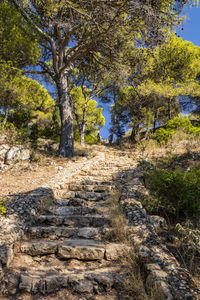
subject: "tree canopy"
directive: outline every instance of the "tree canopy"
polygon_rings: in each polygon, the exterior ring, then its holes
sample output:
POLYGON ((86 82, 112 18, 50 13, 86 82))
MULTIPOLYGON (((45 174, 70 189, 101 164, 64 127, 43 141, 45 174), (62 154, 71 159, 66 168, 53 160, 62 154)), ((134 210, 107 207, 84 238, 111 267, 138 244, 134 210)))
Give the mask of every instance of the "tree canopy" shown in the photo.
POLYGON ((16 8, 11 5, 6 1, 4 2, 0 2, 0 45, 1 43, 0 52, 0 59, 6 62, 12 62, 12 66, 13 65, 19 68, 23 68, 29 65, 34 65, 39 58, 41 53, 37 39, 36 35, 30 26, 27 26, 23 19, 21 15, 16 9, 16 8))
MULTIPOLYGON (((41 118, 41 114, 46 114, 52 111, 54 105, 54 101, 50 96, 45 88, 36 81, 23 75, 21 71, 20 71, 10 63, 2 61, 0 61, 0 106, 4 109, 5 113, 4 124, 5 126, 8 116, 8 111, 11 109, 22 110, 26 110, 29 115, 29 123, 33 119, 41 118)), ((17 121, 20 122, 20 120, 17 121)))
MULTIPOLYGON (((151 116, 151 121, 155 128, 157 122, 165 122, 175 116, 180 112, 182 103, 184 102, 185 97, 194 97, 197 99, 200 92, 200 86, 198 78, 200 71, 200 48, 187 41, 184 41, 172 33, 164 43, 153 50, 149 49, 145 49, 139 50, 140 54, 143 61, 133 74, 129 71, 129 78, 125 85, 120 87, 115 104, 115 108, 112 109, 112 114, 121 115, 121 122, 129 123, 134 128, 138 128, 139 124, 148 124, 144 120, 148 115, 151 116)), ((135 51, 129 52, 129 66, 135 59, 135 53, 139 49, 135 49, 135 51)))
POLYGON ((56 84, 59 100, 59 104, 61 119, 61 129, 60 156, 73 156, 73 127, 72 104, 69 95, 69 88, 67 84, 71 71, 76 65, 83 61, 88 56, 100 64, 103 56, 112 59, 120 61, 121 59, 119 55, 128 42, 146 45, 160 43, 170 27, 179 22, 178 14, 187 1, 171 1, 167 0, 163 1, 158 0, 154 1, 136 1, 138 2, 124 0, 118 1, 61 1, 49 0, 49 2, 16 0, 8 0, 18 9, 26 24, 29 24, 36 36, 39 35, 38 42, 42 51, 42 57, 37 61, 43 72, 47 72, 56 84))

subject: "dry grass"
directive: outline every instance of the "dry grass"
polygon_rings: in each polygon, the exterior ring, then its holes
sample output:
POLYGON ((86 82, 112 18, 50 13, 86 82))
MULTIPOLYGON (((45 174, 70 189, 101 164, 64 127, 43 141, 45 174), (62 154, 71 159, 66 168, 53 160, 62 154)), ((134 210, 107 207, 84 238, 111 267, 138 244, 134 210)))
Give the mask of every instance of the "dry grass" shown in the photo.
POLYGON ((124 283, 125 287, 133 297, 132 299, 143 300, 149 300, 149 298, 146 292, 144 283, 145 279, 145 271, 143 262, 138 259, 135 255, 133 250, 132 254, 131 252, 127 253, 124 257, 122 261, 123 265, 125 266, 127 271, 127 275, 124 283))
POLYGON ((165 300, 166 298, 163 293, 161 288, 160 288, 159 284, 156 284, 156 283, 151 286, 146 286, 145 283, 148 273, 145 266, 145 262, 134 254, 134 247, 132 252, 130 252, 130 251, 125 254, 122 260, 122 264, 126 267, 127 273, 127 275, 124 283, 125 287, 126 290, 130 293, 132 298, 130 299, 141 300, 165 300))
MULTIPOLYGON (((123 256, 120 261, 121 265, 126 269, 126 278, 124 282, 124 287, 126 291, 130 294, 130 299, 141 300, 164 300, 165 298, 160 287, 158 285, 154 285, 150 287, 145 287, 145 282, 148 274, 147 270, 145 266, 145 262, 135 254, 134 246, 131 244, 130 237, 130 227, 127 226, 127 220, 125 216, 122 208, 119 201, 122 191, 120 188, 116 188, 112 193, 108 200, 107 200, 110 207, 110 215, 112 230, 109 234, 108 238, 116 242, 122 242, 132 247, 132 251, 125 251, 123 256)), ((125 180, 126 182, 130 180, 133 176, 127 176, 125 180)))
POLYGON ((119 189, 115 189, 111 194, 107 201, 109 205, 110 209, 110 218, 112 227, 112 231, 108 233, 107 239, 120 242, 128 242, 127 221, 119 202, 119 198, 121 194, 121 192, 119 189))

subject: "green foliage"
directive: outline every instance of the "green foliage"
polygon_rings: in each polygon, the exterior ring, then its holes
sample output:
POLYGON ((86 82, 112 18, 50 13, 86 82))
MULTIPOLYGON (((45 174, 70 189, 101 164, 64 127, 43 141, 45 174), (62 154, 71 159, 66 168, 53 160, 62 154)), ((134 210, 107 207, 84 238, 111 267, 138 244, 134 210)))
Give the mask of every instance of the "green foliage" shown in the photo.
POLYGON ((2 200, 0 200, 0 215, 4 214, 5 212, 6 214, 6 208, 4 206, 4 201, 2 200))
POLYGON ((93 134, 86 134, 85 137, 85 142, 89 144, 97 144, 98 142, 97 136, 93 134))
MULTIPOLYGON (((187 41, 183 41, 182 38, 177 37, 174 32, 168 37, 167 41, 157 48, 154 52, 154 56, 150 58, 150 60, 146 70, 151 78, 156 82, 162 82, 179 84, 187 82, 188 80, 195 79, 200 70, 200 47, 196 46, 191 42, 187 41)), ((174 85, 171 85, 175 93, 174 85)))
POLYGON ((12 145, 23 144, 29 142, 29 132, 28 128, 23 127, 19 128, 15 127, 13 123, 7 122, 6 126, 4 128, 3 123, 1 120, 3 118, 0 118, 0 134, 5 135, 6 137, 6 141, 7 143, 12 145))
POLYGON ((151 199, 146 199, 145 201, 146 207, 156 213, 163 214, 176 219, 183 219, 190 218, 194 217, 199 218, 200 214, 200 165, 190 171, 181 172, 179 169, 169 170, 155 169, 145 173, 146 183, 150 190, 152 195, 151 199))
POLYGON ((97 140, 97 134, 99 131, 101 127, 105 125, 105 119, 103 115, 102 114, 102 109, 101 107, 97 107, 98 103, 94 100, 87 97, 87 94, 90 95, 91 90, 84 87, 84 94, 80 86, 79 87, 73 86, 70 92, 74 105, 74 110, 75 130, 74 135, 76 140, 79 140, 78 134, 78 132, 80 136, 81 125, 85 122, 85 132, 86 142, 90 142, 90 144, 93 140, 96 144, 97 140), (84 114, 84 110, 85 112, 85 117, 84 114))
POLYGON ((1 107, 12 109, 18 109, 19 114, 18 115, 19 118, 16 123, 20 121, 20 117, 22 117, 22 124, 24 120, 24 114, 26 111, 26 117, 30 116, 29 117, 29 122, 33 119, 40 121, 44 118, 43 112, 48 119, 47 113, 52 112, 54 104, 53 100, 50 96, 45 88, 36 81, 32 79, 22 75, 21 71, 13 67, 14 64, 0 60, 0 103, 1 107))
POLYGON ((185 130, 188 134, 190 130, 192 126, 192 125, 190 121, 187 117, 185 118, 176 117, 174 118, 173 119, 168 121, 165 125, 166 128, 168 129, 172 129, 172 130, 180 128, 184 130, 185 130))
POLYGON ((37 35, 33 31, 31 27, 25 23, 22 17, 15 7, 11 5, 6 1, 0 1, 0 45, 1 43, 0 52, 0 60, 11 61, 13 65, 21 68, 26 66, 35 64, 37 59, 39 58, 41 53, 37 39, 37 35))
MULTIPOLYGON (((148 128, 156 127, 157 123, 161 124, 178 115, 181 109, 180 96, 190 97, 194 96, 198 98, 200 94, 200 86, 197 77, 200 71, 200 48, 187 41, 184 41, 173 33, 168 36, 165 42, 153 50, 147 49, 139 49, 132 47, 133 50, 128 49, 129 57, 127 57, 126 67, 129 77, 133 80, 129 82, 129 86, 125 83, 119 87, 115 104, 115 109, 113 109, 117 119, 119 119, 118 115, 126 115, 126 120, 124 117, 121 127, 126 124, 134 130, 136 135, 139 128, 143 127, 148 132, 148 128), (137 60, 137 52, 144 61, 137 60)), ((187 124, 176 124, 171 127, 169 123, 169 127, 157 131, 156 140, 162 143, 167 142, 173 134, 172 130, 176 127, 184 125, 184 129, 187 124)), ((190 134, 197 133, 197 129, 192 129, 190 134)))
MULTIPOLYGON (((5 111, 8 110, 8 114, 5 113, 3 122, 4 124, 9 143, 23 143, 29 139, 29 134, 33 135, 34 127, 36 123, 38 127, 38 132, 41 136, 44 130, 50 126, 54 104, 53 100, 50 96, 45 88, 36 81, 22 75, 22 72, 15 68, 11 62, 0 61, 0 105, 5 111), (27 124, 31 125, 32 129, 30 131, 27 124)), ((36 139, 35 135, 34 139, 36 139)))
POLYGON ((155 140, 161 144, 166 143, 169 141, 176 132, 176 131, 180 129, 187 134, 188 134, 188 137, 192 137, 199 136, 200 134, 200 127, 196 127, 192 126, 191 121, 187 118, 176 117, 171 120, 168 121, 164 126, 164 128, 160 128, 156 130, 155 134, 152 135, 152 136, 155 140))
POLYGON ((159 143, 161 144, 166 143, 167 143, 169 139, 173 136, 174 131, 170 129, 159 128, 154 135, 154 139, 159 143))

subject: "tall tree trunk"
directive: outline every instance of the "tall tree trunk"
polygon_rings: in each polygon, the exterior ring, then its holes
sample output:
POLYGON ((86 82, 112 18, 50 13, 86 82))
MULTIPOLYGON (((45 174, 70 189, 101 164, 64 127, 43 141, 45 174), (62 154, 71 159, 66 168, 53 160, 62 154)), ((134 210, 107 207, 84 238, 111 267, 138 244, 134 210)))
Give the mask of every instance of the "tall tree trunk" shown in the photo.
POLYGON ((63 74, 62 73, 61 77, 56 80, 59 100, 59 105, 61 121, 61 133, 59 149, 59 155, 63 157, 73 157, 74 153, 73 132, 73 120, 72 109, 73 107, 71 99, 69 92, 68 87, 67 77, 63 74))
POLYGON ((5 113, 3 123, 3 127, 5 127, 8 117, 9 111, 8 103, 6 101, 5 106, 5 113))
POLYGON ((85 137, 86 121, 86 110, 89 99, 88 100, 85 96, 85 101, 83 111, 83 116, 81 129, 80 136, 81 146, 84 146, 85 144, 85 137))
POLYGON ((85 124, 86 123, 82 124, 82 126, 80 134, 80 140, 81 146, 84 146, 85 144, 85 124))
POLYGON ((171 110, 171 98, 169 98, 168 101, 168 119, 171 120, 172 119, 171 110))

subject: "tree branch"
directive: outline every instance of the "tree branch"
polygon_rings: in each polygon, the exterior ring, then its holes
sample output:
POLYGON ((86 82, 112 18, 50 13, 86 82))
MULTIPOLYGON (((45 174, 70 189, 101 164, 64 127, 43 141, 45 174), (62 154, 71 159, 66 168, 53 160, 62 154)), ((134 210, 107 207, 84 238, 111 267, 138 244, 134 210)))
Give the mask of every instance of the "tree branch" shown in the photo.
POLYGON ((56 53, 56 47, 54 42, 52 38, 38 26, 32 21, 31 16, 22 9, 17 1, 18 0, 11 0, 14 5, 20 12, 24 19, 42 36, 50 43, 51 47, 52 54, 53 58, 53 63, 54 71, 58 74, 57 58, 56 53))
POLYGON ((38 71, 34 70, 24 71, 23 69, 22 73, 29 74, 36 74, 40 75, 48 73, 45 71, 38 71))

